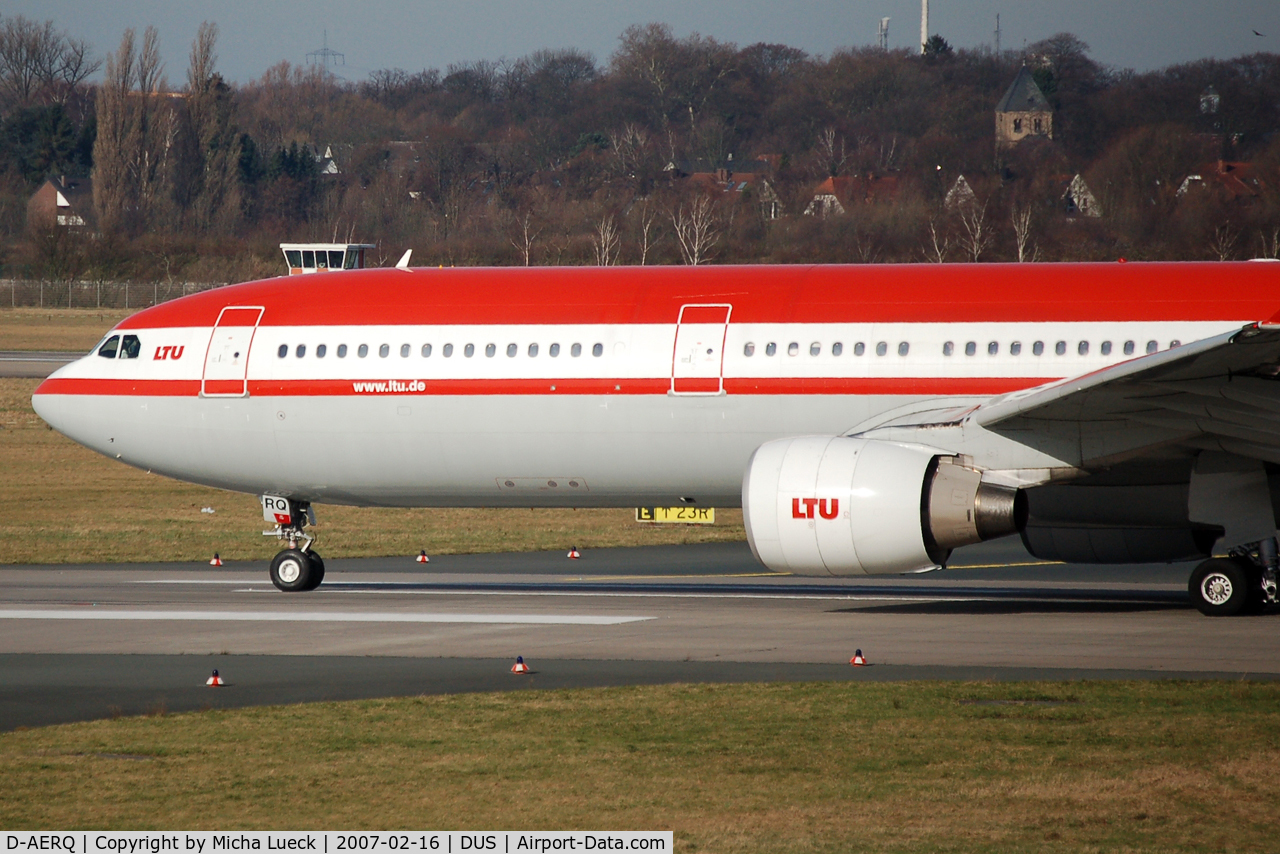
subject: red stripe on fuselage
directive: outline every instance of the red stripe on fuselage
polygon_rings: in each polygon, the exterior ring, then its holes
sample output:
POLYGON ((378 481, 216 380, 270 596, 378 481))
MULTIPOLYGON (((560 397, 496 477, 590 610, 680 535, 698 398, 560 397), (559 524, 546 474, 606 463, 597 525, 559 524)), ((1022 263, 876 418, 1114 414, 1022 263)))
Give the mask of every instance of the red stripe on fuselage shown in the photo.
POLYGON ((124 329, 212 326, 224 306, 265 305, 262 326, 403 325, 460 325, 675 324, 682 306, 711 303, 732 304, 732 324, 760 323, 1221 321, 1271 318, 1280 306, 1280 264, 1244 263, 1016 264, 579 268, 465 268, 402 270, 370 269, 297 276, 235 285, 185 297, 140 312, 119 324, 124 329))
MULTIPOLYGON (((290 380, 248 381, 249 396, 277 396, 350 397, 461 395, 664 395, 671 389, 671 379, 600 378, 594 379, 393 380, 377 379, 347 380, 290 380)), ((886 395, 991 396, 1024 389, 1056 381, 1050 378, 959 378, 919 377, 911 378, 724 378, 725 393, 744 395, 886 395)), ((73 378, 47 378, 34 394, 160 397, 199 396, 201 386, 200 380, 144 380, 73 378)))

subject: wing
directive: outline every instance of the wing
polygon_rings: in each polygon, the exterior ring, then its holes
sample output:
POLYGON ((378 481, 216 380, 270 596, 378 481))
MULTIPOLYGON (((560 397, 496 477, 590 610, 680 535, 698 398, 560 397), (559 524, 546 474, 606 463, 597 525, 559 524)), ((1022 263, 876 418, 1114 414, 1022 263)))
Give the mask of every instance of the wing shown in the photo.
POLYGON ((1280 317, 1130 361, 1089 374, 992 399, 969 412, 969 419, 992 431, 1087 469, 1113 464, 1159 451, 1192 454, 1201 450, 1216 450, 1280 464, 1280 317))

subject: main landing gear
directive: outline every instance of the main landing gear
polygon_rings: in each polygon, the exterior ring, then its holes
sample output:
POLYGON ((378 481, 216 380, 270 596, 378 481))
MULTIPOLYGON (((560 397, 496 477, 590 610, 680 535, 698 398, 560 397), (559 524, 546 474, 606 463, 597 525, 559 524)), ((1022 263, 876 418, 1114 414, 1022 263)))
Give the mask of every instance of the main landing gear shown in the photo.
POLYGON ((1277 603, 1277 571, 1280 567, 1276 538, 1271 538, 1249 546, 1232 549, 1227 558, 1212 558, 1201 563, 1192 574, 1189 583, 1190 599, 1202 613, 1209 616, 1226 616, 1261 613, 1267 606, 1277 603))
POLYGON ((315 523, 314 513, 308 503, 275 496, 265 495, 261 498, 265 520, 276 524, 275 530, 263 532, 264 536, 274 536, 288 543, 288 547, 274 557, 270 565, 270 579, 279 590, 286 592, 301 592, 315 590, 324 579, 325 567, 323 560, 311 547, 314 538, 303 531, 306 525, 315 523))

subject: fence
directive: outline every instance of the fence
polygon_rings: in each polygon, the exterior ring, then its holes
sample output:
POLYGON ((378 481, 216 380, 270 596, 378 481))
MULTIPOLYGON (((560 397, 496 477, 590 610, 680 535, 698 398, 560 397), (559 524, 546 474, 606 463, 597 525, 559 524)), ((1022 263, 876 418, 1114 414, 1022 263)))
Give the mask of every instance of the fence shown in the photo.
POLYGON ((14 280, 0 280, 0 307, 6 304, 12 307, 141 309, 193 293, 221 287, 225 283, 197 283, 61 282, 14 280))

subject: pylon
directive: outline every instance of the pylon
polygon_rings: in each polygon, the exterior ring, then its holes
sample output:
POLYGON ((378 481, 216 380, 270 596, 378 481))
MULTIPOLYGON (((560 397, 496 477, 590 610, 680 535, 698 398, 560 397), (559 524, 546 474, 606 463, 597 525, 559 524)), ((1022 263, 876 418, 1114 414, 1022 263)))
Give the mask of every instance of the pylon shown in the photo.
POLYGON ((850 661, 851 666, 866 666, 867 663, 860 648, 856 649, 854 657, 850 661))
POLYGON ((511 673, 516 674, 527 674, 532 672, 528 666, 525 663, 522 656, 517 656, 517 660, 511 669, 511 673))
POLYGON ((425 551, 426 550, 422 550, 416 558, 416 562, 421 563, 429 563, 429 558, 425 551))
POLYGON ((225 686, 225 682, 220 676, 218 670, 214 668, 212 674, 206 682, 206 686, 217 687, 221 687, 225 686))
POLYGON ((567 557, 571 559, 579 559, 581 556, 579 551, 574 545, 568 553, 567 557))
POLYGON ((209 565, 219 567, 223 565, 223 562, 220 558, 219 554, 215 553, 214 557, 209 561, 209 565))

